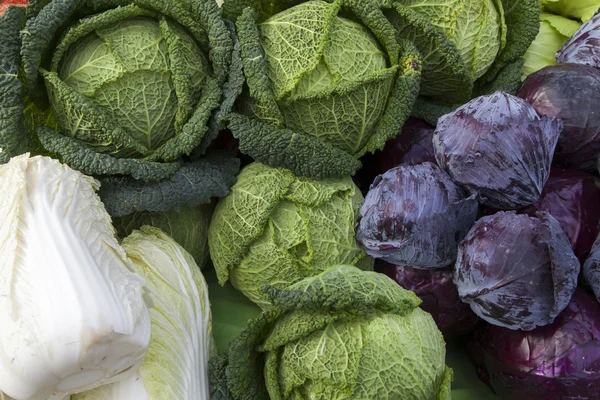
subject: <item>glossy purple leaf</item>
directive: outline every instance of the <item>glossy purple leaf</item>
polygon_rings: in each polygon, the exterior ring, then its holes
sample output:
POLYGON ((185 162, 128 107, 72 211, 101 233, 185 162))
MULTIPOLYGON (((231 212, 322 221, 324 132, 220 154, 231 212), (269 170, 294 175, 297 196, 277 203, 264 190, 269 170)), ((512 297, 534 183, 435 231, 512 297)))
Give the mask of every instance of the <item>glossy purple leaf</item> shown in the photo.
POLYGON ((424 163, 417 165, 403 165, 392 169, 376 178, 360 211, 360 216, 356 229, 357 240, 369 255, 397 265, 409 265, 416 268, 439 268, 447 266, 455 260, 458 243, 466 234, 475 221, 478 205, 474 195, 466 199, 464 191, 451 180, 449 176, 433 163, 424 163))
POLYGON ((600 112, 599 108, 600 100, 600 70, 588 66, 573 64, 565 64, 547 67, 528 76, 517 94, 530 103, 541 116, 561 119, 565 125, 559 137, 555 152, 554 164, 558 166, 575 168, 595 172, 600 151, 600 112))
POLYGON ((588 284, 593 291, 599 302, 600 300, 600 234, 593 244, 592 249, 588 257, 583 265, 583 274, 585 282, 588 284))
POLYGON ((513 329, 531 330, 537 327, 552 323, 554 319, 567 305, 576 287, 580 265, 574 254, 568 239, 557 221, 549 213, 539 212, 537 218, 509 211, 481 218, 470 231, 460 245, 454 272, 454 281, 457 286, 461 299, 469 304, 474 312, 489 323, 513 329))
POLYGON ((526 400, 541 399, 547 400, 600 399, 600 306, 594 298, 582 289, 577 289, 568 305, 556 319, 554 323, 528 332, 516 331, 491 325, 485 328, 481 334, 476 337, 473 347, 481 376, 501 398, 516 400, 526 400))
POLYGON ((569 239, 575 254, 582 263, 586 260, 596 237, 600 232, 600 179, 581 170, 553 168, 539 200, 532 205, 519 211, 533 216, 537 211, 546 211, 557 220, 569 239))
POLYGON ((548 118, 540 118, 531 105, 521 99, 502 92, 496 92, 491 95, 476 98, 455 111, 440 118, 434 134, 433 143, 438 164, 449 173, 454 181, 468 189, 471 193, 478 194, 482 204, 500 209, 513 209, 529 205, 536 202, 548 177, 556 143, 562 128, 562 122, 548 118))
POLYGON ((388 276, 404 288, 415 292, 422 301, 421 308, 432 315, 439 329, 448 337, 464 335, 472 331, 481 321, 472 311, 468 304, 462 302, 452 279, 452 267, 424 270, 390 264, 378 259, 375 264, 375 270, 388 276))
POLYGON ((572 37, 563 45, 562 49, 558 51, 556 57, 557 63, 561 64, 570 63, 581 64, 600 68, 600 13, 596 13, 593 18, 584 23, 572 37))
POLYGON ((380 175, 397 166, 402 165, 414 165, 426 162, 436 163, 432 140, 433 136, 434 128, 430 125, 422 120, 410 117, 405 123, 399 136, 387 142, 383 150, 379 152, 375 153, 376 159, 376 174, 380 175))

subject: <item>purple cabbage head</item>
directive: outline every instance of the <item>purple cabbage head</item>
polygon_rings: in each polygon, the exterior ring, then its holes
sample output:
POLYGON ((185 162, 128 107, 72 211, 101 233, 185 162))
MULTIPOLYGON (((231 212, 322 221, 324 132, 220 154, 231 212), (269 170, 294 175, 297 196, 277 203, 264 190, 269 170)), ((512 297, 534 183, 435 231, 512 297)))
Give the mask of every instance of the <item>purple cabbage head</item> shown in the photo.
POLYGON ((588 257, 583 266, 583 274, 585 282, 588 284, 593 291, 599 302, 600 300, 600 234, 593 244, 592 249, 588 257))
POLYGON ((357 240, 369 255, 397 265, 409 265, 416 268, 441 268, 449 265, 455 260, 459 241, 464 237, 476 219, 478 205, 474 196, 466 197, 464 191, 451 180, 449 176, 433 163, 424 163, 417 165, 403 165, 392 169, 376 178, 369 191, 361 208, 356 230, 357 240))
POLYGON ((577 285, 580 264, 574 254, 568 239, 557 221, 549 213, 539 212, 537 218, 511 211, 484 217, 477 221, 460 245, 454 271, 454 280, 462 301, 469 303, 474 312, 489 323, 512 329, 529 330, 552 323, 557 315, 566 307, 577 285))
POLYGON ((415 292, 423 302, 420 306, 423 310, 431 314, 437 325, 444 335, 448 337, 464 335, 472 331, 481 321, 472 311, 468 304, 462 302, 452 279, 452 267, 445 268, 424 270, 390 264, 378 259, 375 264, 375 270, 388 276, 406 289, 415 292))
POLYGON ((600 232, 600 180, 594 176, 581 170, 553 168, 539 200, 532 205, 518 211, 533 215, 539 211, 546 211, 557 220, 569 239, 575 254, 582 263, 586 260, 596 237, 600 232))
POLYGON ((455 111, 440 118, 433 139, 435 153, 438 164, 449 173, 454 181, 468 189, 470 193, 477 193, 482 204, 500 209, 516 209, 536 202, 548 177, 555 147, 562 128, 562 121, 546 118, 540 118, 531 105, 521 99, 502 92, 496 92, 491 95, 476 98, 455 111))
POLYGON ((598 108, 600 103, 600 70, 589 66, 574 64, 564 64, 544 68, 528 76, 517 94, 530 103, 540 116, 561 119, 565 125, 559 137, 553 163, 558 166, 582 169, 592 172, 596 171, 597 159, 600 149, 600 113, 598 108))
POLYGON ((582 289, 577 289, 568 305, 552 324, 528 332, 512 330, 492 325, 487 326, 482 333, 474 338, 473 346, 476 350, 476 360, 481 377, 500 397, 515 400, 528 400, 539 399, 550 400, 581 399, 591 400, 600 398, 600 305, 592 296, 582 289))
POLYGON ((397 166, 402 165, 414 165, 426 162, 436 163, 432 140, 433 136, 434 128, 430 125, 422 120, 410 117, 405 123, 399 136, 387 142, 383 150, 376 154, 376 174, 380 175, 397 166))
POLYGON ((556 59, 559 64, 571 63, 587 65, 600 68, 600 13, 596 13, 593 18, 584 23, 570 39, 563 45, 562 49, 557 52, 556 59))

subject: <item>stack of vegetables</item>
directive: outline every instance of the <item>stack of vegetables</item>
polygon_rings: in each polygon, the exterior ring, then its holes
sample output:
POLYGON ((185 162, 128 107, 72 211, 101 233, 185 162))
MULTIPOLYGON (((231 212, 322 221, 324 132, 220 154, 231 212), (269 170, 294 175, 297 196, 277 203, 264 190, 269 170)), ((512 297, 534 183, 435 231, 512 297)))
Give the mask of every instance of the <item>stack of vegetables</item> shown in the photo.
POLYGON ((359 399, 441 400, 460 397, 462 370, 453 371, 452 352, 467 353, 479 376, 489 387, 475 397, 590 399, 600 398, 600 196, 600 44, 600 4, 586 0, 374 0, 175 0, 10 0, 0 4, 0 297, 0 397, 16 400, 359 399))

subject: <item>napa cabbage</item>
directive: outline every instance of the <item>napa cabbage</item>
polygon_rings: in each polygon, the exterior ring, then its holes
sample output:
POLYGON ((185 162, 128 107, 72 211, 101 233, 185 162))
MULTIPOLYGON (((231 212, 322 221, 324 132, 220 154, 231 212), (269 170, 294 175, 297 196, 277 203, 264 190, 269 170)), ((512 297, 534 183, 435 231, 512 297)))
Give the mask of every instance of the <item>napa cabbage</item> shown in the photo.
POLYGON ((44 400, 50 397, 59 398, 125 378, 142 360, 147 350, 151 332, 149 313, 143 297, 144 278, 134 272, 133 264, 116 238, 110 218, 96 193, 98 182, 53 159, 25 154, 14 158, 0 167, 0 207, 3 211, 0 215, 0 362, 0 391, 16 400, 44 400))
POLYGON ((191 255, 170 237, 159 229, 144 225, 140 230, 134 230, 123 242, 123 247, 133 262, 133 269, 146 280, 146 290, 153 304, 150 310, 152 333, 147 355, 137 372, 124 380, 73 396, 71 400, 171 400, 192 399, 209 400, 208 366, 209 358, 217 352, 212 336, 211 314, 206 281, 191 255))

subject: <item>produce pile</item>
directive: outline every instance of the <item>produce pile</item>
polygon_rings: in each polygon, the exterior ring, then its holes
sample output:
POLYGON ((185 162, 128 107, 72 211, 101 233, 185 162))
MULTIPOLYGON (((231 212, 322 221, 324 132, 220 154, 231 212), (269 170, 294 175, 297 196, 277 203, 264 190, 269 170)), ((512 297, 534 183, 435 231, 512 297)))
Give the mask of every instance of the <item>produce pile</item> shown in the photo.
POLYGON ((600 399, 600 0, 136 0, 6 0, 0 3, 0 359, 0 398, 12 400, 213 400, 386 399, 415 400, 470 399, 600 399))

